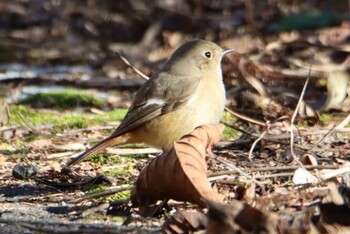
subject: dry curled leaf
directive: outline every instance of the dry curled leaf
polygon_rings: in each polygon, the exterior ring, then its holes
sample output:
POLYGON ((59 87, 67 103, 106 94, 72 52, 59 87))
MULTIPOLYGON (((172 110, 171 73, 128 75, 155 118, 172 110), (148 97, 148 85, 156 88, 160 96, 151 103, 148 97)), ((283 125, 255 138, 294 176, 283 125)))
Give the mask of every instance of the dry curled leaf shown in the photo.
POLYGON ((217 202, 222 202, 221 196, 212 189, 209 184, 207 178, 207 174, 206 153, 211 151, 211 146, 219 140, 224 128, 223 124, 210 124, 208 125, 202 125, 189 134, 183 137, 178 141, 174 143, 174 147, 170 152, 164 153, 160 156, 152 160, 141 172, 136 182, 136 186, 132 193, 131 199, 134 205, 146 206, 153 204, 159 200, 168 199, 172 199, 180 201, 187 201, 197 204, 204 208, 206 205, 203 199, 210 200, 217 202))
POLYGON ((271 234, 278 233, 277 231, 278 219, 276 215, 272 214, 264 213, 257 209, 249 205, 239 201, 234 200, 228 205, 224 205, 220 204, 210 201, 208 201, 209 208, 208 213, 208 221, 206 229, 206 234, 223 233, 240 233, 237 231, 241 231, 249 233, 269 233, 271 234))
POLYGON ((206 217, 203 212, 195 211, 187 211, 182 210, 178 211, 168 219, 165 221, 162 227, 162 232, 165 233, 188 233, 204 229, 206 221, 206 217))

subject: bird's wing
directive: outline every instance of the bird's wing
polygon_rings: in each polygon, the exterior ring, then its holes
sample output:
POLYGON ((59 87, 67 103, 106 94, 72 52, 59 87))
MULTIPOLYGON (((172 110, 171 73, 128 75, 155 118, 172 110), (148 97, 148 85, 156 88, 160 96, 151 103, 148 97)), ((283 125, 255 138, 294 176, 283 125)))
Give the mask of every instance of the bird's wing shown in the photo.
POLYGON ((160 116, 175 110, 185 104, 193 95, 199 82, 197 79, 193 79, 189 82, 188 77, 176 77, 176 83, 172 80, 165 80, 162 74, 158 74, 157 79, 152 79, 147 81, 148 84, 143 85, 141 89, 136 94, 133 102, 127 114, 120 125, 111 136, 116 137, 139 127, 145 123, 160 116))

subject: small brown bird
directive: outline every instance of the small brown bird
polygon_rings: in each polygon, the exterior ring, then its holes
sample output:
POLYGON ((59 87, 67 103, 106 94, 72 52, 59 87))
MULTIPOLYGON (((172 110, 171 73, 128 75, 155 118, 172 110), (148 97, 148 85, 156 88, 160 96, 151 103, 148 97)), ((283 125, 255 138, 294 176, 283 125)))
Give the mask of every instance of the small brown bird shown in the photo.
POLYGON ((94 146, 76 157, 72 158, 66 165, 70 167, 87 157, 97 153, 110 146, 131 143, 144 143, 149 145, 166 151, 172 148, 174 141, 179 139, 184 135, 189 133, 198 126, 211 123, 219 123, 225 106, 225 91, 222 79, 221 62, 223 56, 233 50, 223 50, 215 43, 203 40, 194 40, 186 43, 179 47, 161 69, 153 76, 143 84, 136 94, 127 114, 119 126, 111 135, 94 146))

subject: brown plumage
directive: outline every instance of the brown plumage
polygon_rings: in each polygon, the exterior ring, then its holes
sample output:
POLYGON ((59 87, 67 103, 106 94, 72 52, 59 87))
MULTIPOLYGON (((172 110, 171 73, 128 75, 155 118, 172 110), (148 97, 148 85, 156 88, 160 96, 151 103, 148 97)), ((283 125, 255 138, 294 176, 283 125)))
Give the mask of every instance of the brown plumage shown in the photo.
POLYGON ((201 40, 195 40, 186 43, 179 47, 161 69, 153 76, 143 84, 136 94, 127 114, 119 126, 110 136, 91 148, 69 161, 66 165, 69 167, 79 162, 89 156, 97 153, 110 146, 131 143, 144 143, 154 147, 162 149, 164 151, 171 149, 174 142, 184 135, 190 132, 196 127, 205 124, 214 123, 218 123, 221 118, 225 103, 225 89, 222 81, 221 60, 224 54, 233 51, 231 50, 223 51, 219 46, 212 42, 201 40))

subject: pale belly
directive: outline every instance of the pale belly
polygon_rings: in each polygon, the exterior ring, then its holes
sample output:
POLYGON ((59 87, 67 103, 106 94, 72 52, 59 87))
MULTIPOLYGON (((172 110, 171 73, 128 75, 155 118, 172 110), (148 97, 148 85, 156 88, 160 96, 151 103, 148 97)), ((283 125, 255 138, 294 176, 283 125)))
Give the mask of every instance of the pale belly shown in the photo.
POLYGON ((222 83, 219 79, 218 81, 209 82, 199 87, 200 92, 194 92, 197 94, 189 100, 187 104, 174 111, 168 113, 150 122, 143 128, 139 130, 129 142, 143 142, 149 145, 166 150, 172 148, 174 142, 190 132, 195 128, 201 125, 213 123, 219 123, 225 106, 225 90, 222 83), (211 87, 213 86, 217 87, 214 89, 211 87))

